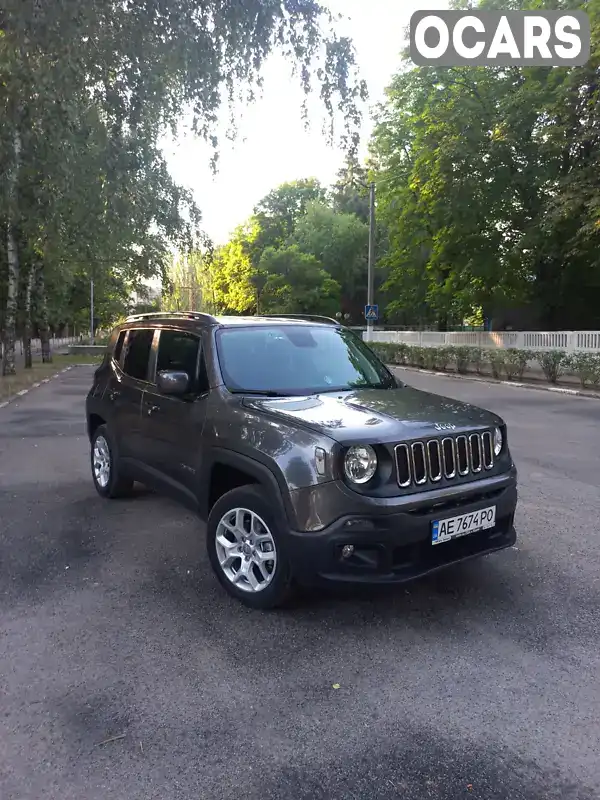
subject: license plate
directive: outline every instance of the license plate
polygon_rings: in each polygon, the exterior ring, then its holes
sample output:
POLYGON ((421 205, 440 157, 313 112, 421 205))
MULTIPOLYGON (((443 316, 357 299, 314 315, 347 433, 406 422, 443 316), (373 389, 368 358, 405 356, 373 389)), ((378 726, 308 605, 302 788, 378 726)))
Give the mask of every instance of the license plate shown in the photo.
POLYGON ((446 542, 452 539, 470 534, 479 531, 495 527, 496 511, 496 507, 493 506, 473 512, 455 517, 434 521, 432 525, 432 544, 434 545, 446 542))

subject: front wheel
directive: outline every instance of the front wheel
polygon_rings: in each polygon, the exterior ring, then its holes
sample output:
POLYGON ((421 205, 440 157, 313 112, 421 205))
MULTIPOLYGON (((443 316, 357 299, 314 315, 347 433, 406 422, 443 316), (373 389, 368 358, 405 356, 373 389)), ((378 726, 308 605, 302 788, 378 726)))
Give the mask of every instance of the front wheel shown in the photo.
POLYGON ((216 502, 210 513, 207 526, 207 550, 211 565, 219 581, 228 593, 249 607, 266 610, 281 606, 290 598, 292 585, 290 565, 286 555, 284 543, 278 529, 275 515, 264 491, 254 486, 235 488, 223 496, 216 502))
POLYGON ((134 481, 122 474, 116 448, 113 442, 106 425, 101 425, 94 432, 91 443, 91 464, 93 481, 96 489, 102 497, 112 499, 127 496, 132 490, 134 481))

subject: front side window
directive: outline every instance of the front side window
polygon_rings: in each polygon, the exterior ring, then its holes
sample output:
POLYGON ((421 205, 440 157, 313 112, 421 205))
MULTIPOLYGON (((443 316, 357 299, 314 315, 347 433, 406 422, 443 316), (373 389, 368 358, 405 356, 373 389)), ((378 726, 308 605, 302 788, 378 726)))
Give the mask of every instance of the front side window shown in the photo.
POLYGON ((351 331, 330 327, 288 326, 268 326, 222 329, 217 334, 217 351, 225 384, 231 392, 244 392, 294 394, 307 394, 367 388, 388 389, 397 385, 392 375, 377 357, 351 331))
POLYGON ((129 335, 123 369, 126 374, 134 378, 141 380, 147 380, 149 360, 154 334, 154 330, 148 329, 133 329, 129 331, 129 335))
POLYGON ((185 332, 170 330, 162 330, 159 340, 156 372, 169 371, 182 371, 188 374, 192 391, 197 388, 198 365, 198 357, 200 345, 200 340, 197 336, 185 332))

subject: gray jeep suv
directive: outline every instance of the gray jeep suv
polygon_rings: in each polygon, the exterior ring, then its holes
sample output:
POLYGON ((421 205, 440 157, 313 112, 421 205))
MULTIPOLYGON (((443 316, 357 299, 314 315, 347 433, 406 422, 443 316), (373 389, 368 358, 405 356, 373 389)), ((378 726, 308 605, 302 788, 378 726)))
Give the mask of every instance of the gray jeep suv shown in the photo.
POLYGON ((128 494, 135 480, 180 499, 207 521, 207 551, 218 580, 229 593, 251 607, 267 609, 284 603, 295 584, 390 583, 406 581, 460 561, 502 549, 515 544, 516 470, 509 451, 505 424, 498 416, 476 407, 412 388, 399 381, 356 334, 332 320, 309 317, 218 317, 192 312, 132 316, 114 331, 86 401, 93 481, 99 494, 109 499, 128 494))

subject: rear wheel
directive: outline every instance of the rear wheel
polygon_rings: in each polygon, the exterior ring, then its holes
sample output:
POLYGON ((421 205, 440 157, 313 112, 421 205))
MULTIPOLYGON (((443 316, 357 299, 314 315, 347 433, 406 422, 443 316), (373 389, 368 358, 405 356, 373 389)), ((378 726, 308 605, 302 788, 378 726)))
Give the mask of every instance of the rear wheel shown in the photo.
POLYGON ((246 605, 254 608, 266 610, 281 606, 290 598, 292 585, 291 572, 282 537, 278 530, 277 519, 263 490, 254 486, 235 488, 223 496, 216 502, 209 516, 207 527, 207 549, 211 565, 220 583, 228 593, 246 605))
POLYGON ((91 463, 93 480, 97 491, 103 497, 112 499, 126 496, 132 491, 134 480, 122 474, 117 451, 106 425, 101 425, 94 432, 91 443, 91 463))

